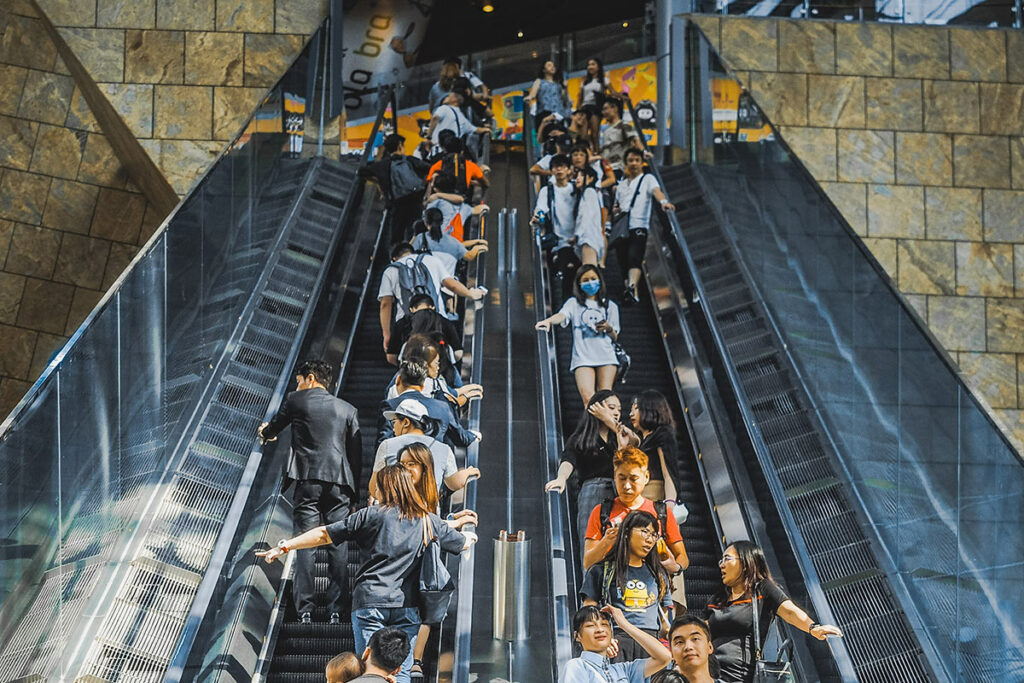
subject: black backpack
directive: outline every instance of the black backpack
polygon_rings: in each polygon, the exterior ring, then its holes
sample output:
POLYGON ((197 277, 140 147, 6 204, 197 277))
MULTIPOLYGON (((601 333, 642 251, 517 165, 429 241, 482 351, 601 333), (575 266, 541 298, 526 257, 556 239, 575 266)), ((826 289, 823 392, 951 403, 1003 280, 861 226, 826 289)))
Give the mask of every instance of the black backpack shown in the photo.
POLYGON ((454 352, 445 336, 443 323, 444 319, 436 310, 422 309, 412 314, 410 320, 410 337, 414 334, 424 334, 430 337, 438 346, 440 350, 440 371, 450 385, 454 380, 454 352))
MULTIPOLYGON (((667 531, 668 526, 667 515, 667 506, 664 501, 652 501, 654 506, 659 525, 659 533, 665 538, 667 543, 667 531)), ((604 500, 600 506, 600 520, 602 535, 607 531, 610 526, 610 514, 615 500, 610 498, 604 500)))
POLYGON ((445 174, 452 175, 455 179, 455 191, 459 194, 467 198, 471 195, 471 189, 468 183, 468 175, 466 165, 466 158, 464 154, 458 153, 446 153, 441 160, 440 174, 445 174))
POLYGON ((414 260, 410 261, 402 259, 391 264, 387 267, 397 269, 398 279, 400 304, 405 315, 410 315, 410 302, 413 296, 421 293, 429 295, 440 311, 441 305, 436 288, 427 267, 423 262, 424 254, 418 254, 414 260))
POLYGON ((391 186, 391 196, 392 200, 402 199, 415 194, 422 195, 426 188, 426 184, 413 167, 408 157, 402 155, 391 159, 389 171, 389 178, 391 186))

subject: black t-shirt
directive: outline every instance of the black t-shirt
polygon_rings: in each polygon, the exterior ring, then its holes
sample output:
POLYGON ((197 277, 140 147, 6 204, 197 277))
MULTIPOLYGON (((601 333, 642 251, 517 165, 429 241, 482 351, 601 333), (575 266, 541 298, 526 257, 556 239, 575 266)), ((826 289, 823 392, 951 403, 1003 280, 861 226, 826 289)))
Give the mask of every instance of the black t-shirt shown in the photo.
MULTIPOLYGON (((754 650, 753 643, 753 615, 752 600, 748 597, 733 601, 709 603, 705 615, 711 632, 715 655, 720 665, 720 677, 727 683, 747 683, 753 679, 754 650)), ((778 609, 789 597, 781 587, 772 580, 767 580, 760 586, 759 599, 759 628, 762 647, 767 635, 768 629, 778 609)))
POLYGON ((639 447, 648 457, 648 467, 651 480, 666 480, 658 453, 658 448, 662 449, 668 470, 668 474, 678 490, 680 485, 678 461, 678 447, 674 431, 668 425, 661 425, 653 430, 647 437, 643 439, 639 447))
POLYGON ((614 478, 612 461, 617 445, 617 436, 609 431, 608 440, 600 442, 597 448, 589 451, 577 451, 568 442, 564 449, 560 460, 572 464, 580 486, 589 479, 600 478, 614 478))

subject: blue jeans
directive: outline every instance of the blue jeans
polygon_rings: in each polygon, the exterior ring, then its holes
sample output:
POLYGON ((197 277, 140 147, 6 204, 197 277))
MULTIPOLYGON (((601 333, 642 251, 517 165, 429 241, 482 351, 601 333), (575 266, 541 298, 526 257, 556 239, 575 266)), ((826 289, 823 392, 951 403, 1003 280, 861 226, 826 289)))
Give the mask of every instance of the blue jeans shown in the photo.
POLYGON ((396 678, 396 683, 409 683, 415 645, 419 627, 421 623, 418 609, 407 607, 401 608, 368 608, 353 610, 351 616, 353 628, 356 654, 361 657, 371 636, 377 631, 385 627, 393 627, 401 629, 409 637, 410 645, 409 654, 403 663, 400 671, 396 678))
POLYGON ((581 564, 585 543, 587 524, 593 509, 601 504, 605 499, 615 499, 616 493, 612 479, 608 478, 593 478, 584 481, 580 489, 577 500, 577 508, 580 557, 581 564))

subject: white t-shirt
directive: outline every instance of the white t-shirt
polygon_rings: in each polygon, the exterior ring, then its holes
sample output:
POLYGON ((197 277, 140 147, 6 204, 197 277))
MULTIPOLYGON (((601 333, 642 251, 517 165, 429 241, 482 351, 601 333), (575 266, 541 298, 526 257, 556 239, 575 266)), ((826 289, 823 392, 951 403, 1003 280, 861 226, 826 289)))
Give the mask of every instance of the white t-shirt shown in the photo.
POLYGON ((407 434, 386 439, 380 443, 377 449, 372 471, 377 472, 387 465, 398 464, 398 455, 402 448, 411 443, 421 443, 427 445, 431 452, 433 462, 435 479, 439 489, 444 479, 456 473, 458 469, 453 451, 447 444, 427 435, 417 435, 407 434))
POLYGON ((439 144, 439 135, 442 130, 451 130, 455 132, 458 137, 474 132, 476 128, 473 124, 457 107, 450 105, 441 105, 435 110, 434 115, 438 117, 438 122, 434 129, 431 137, 431 141, 435 146, 439 144))
MULTIPOLYGON (((445 311, 440 298, 443 281, 454 276, 451 272, 445 269, 443 262, 432 254, 408 254, 393 262, 404 264, 414 262, 419 256, 423 257, 422 263, 426 266, 438 295, 435 306, 440 313, 445 311)), ((400 304, 401 296, 398 269, 394 267, 386 267, 383 273, 378 294, 378 301, 387 296, 393 296, 397 302, 394 308, 396 321, 406 316, 400 304)))
POLYGON ((576 222, 575 233, 577 237, 577 249, 585 244, 594 248, 600 260, 604 249, 604 235, 600 193, 593 187, 587 187, 583 191, 580 201, 576 222))
POLYGON ((616 190, 616 201, 621 211, 629 211, 635 193, 639 186, 639 193, 630 213, 629 224, 629 229, 648 229, 653 205, 652 199, 654 190, 660 189, 656 179, 652 174, 644 173, 631 180, 625 176, 619 181, 616 190))
POLYGON ((566 246, 575 233, 575 223, 573 216, 575 201, 572 183, 568 183, 563 187, 559 187, 553 179, 539 191, 534 212, 534 216, 540 211, 544 211, 551 217, 555 233, 559 239, 556 249, 566 246), (554 210, 550 206, 549 199, 552 195, 553 190, 554 210))
POLYGON ((618 305, 609 300, 606 307, 599 306, 595 299, 587 299, 584 305, 579 304, 575 297, 570 297, 564 303, 559 313, 565 316, 562 326, 572 325, 573 341, 570 371, 574 371, 578 367, 598 367, 618 364, 611 337, 596 330, 596 324, 606 320, 617 334, 620 330, 618 305))
POLYGON ((581 86, 583 94, 582 104, 585 106, 590 105, 596 105, 597 101, 597 96, 604 92, 606 88, 610 86, 610 79, 605 75, 603 84, 595 77, 581 86))

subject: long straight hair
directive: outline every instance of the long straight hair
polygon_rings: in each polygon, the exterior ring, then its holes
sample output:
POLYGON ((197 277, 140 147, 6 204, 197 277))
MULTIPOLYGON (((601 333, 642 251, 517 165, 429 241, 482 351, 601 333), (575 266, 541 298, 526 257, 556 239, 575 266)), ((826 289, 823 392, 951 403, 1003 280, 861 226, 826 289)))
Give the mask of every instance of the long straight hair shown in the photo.
POLYGON ((587 68, 584 83, 588 83, 592 80, 596 79, 603 85, 605 76, 603 63, 600 59, 593 57, 587 60, 589 61, 593 61, 598 65, 597 74, 592 75, 587 68))
POLYGON ((661 426, 667 426, 674 434, 675 428, 674 419, 668 402, 664 395, 655 390, 647 389, 636 395, 634 401, 639 413, 639 427, 650 432, 661 426))
POLYGON ((410 443, 398 451, 398 464, 401 464, 402 455, 408 454, 422 469, 422 474, 419 482, 415 486, 416 491, 429 509, 436 512, 439 506, 438 493, 438 488, 434 474, 434 466, 432 453, 426 445, 421 443, 410 443))
MULTIPOLYGON (((756 544, 748 540, 732 542, 725 547, 734 547, 741 570, 745 596, 752 598, 764 582, 772 579, 768 565, 762 549, 756 544)), ((719 604, 727 604, 730 598, 730 592, 729 587, 723 585, 723 589, 719 600, 719 604)))
POLYGON ((430 510, 427 505, 414 486, 411 474, 400 464, 386 466, 377 473, 378 497, 382 505, 397 508, 402 518, 411 519, 419 519, 428 515, 430 510))
MULTIPOLYGON (((629 513, 624 519, 619 528, 619 533, 612 551, 614 566, 614 582, 621 591, 625 592, 629 568, 629 562, 631 558, 630 541, 633 530, 651 526, 657 533, 658 527, 658 520, 647 511, 638 510, 629 513)), ((643 566, 655 577, 658 587, 658 605, 662 601, 667 590, 667 583, 666 571, 659 561, 657 547, 653 547, 643 559, 643 566)))
POLYGON ((600 428, 602 424, 597 418, 589 413, 589 408, 608 399, 617 396, 612 390, 600 390, 595 392, 587 404, 588 410, 584 410, 575 429, 566 441, 566 445, 579 453, 592 452, 598 449, 603 441, 600 434, 600 428))

